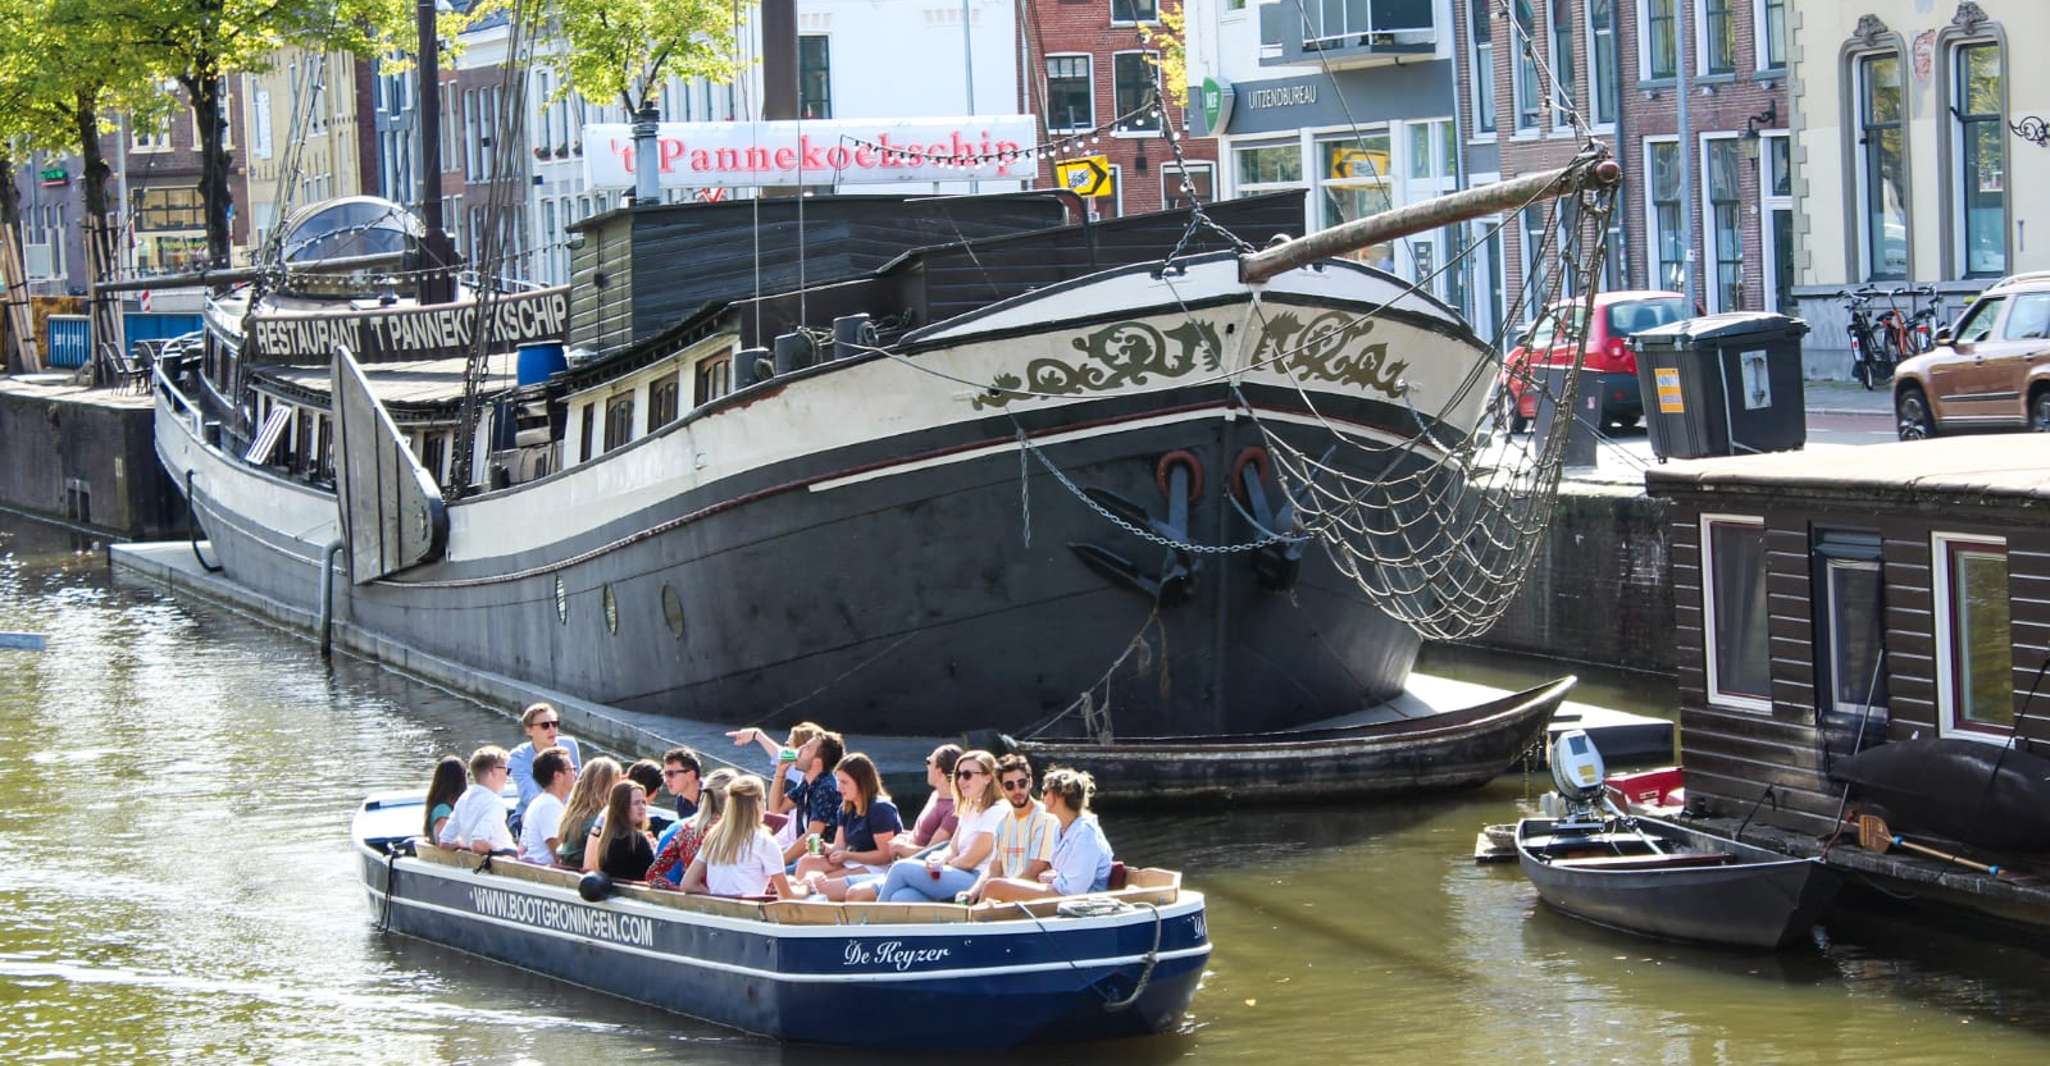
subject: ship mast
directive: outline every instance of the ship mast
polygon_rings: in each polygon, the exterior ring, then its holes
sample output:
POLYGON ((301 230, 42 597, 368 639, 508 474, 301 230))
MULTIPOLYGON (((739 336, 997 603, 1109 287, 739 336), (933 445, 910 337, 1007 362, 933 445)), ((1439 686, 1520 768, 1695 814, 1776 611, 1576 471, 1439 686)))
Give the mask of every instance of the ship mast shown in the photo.
POLYGON ((421 143, 419 155, 421 219, 426 231, 421 243, 418 301, 423 305, 452 302, 456 292, 456 250, 444 227, 442 194, 441 117, 436 0, 418 0, 416 11, 420 95, 419 128, 421 143))

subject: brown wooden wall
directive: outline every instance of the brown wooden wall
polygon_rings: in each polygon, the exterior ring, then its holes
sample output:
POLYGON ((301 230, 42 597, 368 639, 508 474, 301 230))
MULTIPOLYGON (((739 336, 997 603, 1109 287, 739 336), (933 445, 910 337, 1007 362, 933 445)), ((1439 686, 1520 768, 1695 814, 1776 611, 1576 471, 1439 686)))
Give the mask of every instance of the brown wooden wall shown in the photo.
POLYGON ((1886 595, 1885 641, 1892 740, 1937 736, 1937 674, 1931 536, 1936 531, 2007 537, 2017 729, 2027 742, 2050 743, 2050 677, 2032 699, 2029 692, 2050 653, 2050 530, 2044 524, 2050 501, 1972 497, 1887 501, 1825 498, 1768 490, 1706 493, 1662 491, 1672 499, 1669 531, 1682 754, 1689 795, 1719 814, 1742 816, 1750 811, 1768 784, 1776 787, 1781 808, 1761 807, 1759 821, 1817 834, 1830 832, 1841 802, 1840 786, 1826 777, 1817 706, 1817 642, 1812 539, 1818 529, 1879 533, 1886 595), (1772 707, 1769 714, 1708 703, 1699 521, 1703 512, 1762 516, 1765 522, 1772 707))

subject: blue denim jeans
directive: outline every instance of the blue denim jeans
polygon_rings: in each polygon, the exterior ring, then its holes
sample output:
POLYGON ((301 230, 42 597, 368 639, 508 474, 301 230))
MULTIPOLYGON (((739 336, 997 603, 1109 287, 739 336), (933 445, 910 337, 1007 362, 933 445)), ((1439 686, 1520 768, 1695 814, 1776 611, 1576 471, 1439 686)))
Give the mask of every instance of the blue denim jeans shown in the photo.
POLYGON ((940 876, 936 881, 930 875, 923 859, 905 859, 893 863, 879 891, 878 900, 884 902, 913 902, 930 901, 951 902, 960 893, 972 889, 978 877, 977 872, 946 865, 940 866, 940 876))

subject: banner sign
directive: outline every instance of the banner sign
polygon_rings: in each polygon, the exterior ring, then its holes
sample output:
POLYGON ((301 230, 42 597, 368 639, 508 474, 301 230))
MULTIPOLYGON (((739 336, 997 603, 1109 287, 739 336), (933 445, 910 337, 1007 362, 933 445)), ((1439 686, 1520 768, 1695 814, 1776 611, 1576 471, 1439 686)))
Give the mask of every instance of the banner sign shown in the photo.
MULTIPOLYGON (((413 361, 468 357, 474 339, 477 308, 472 300, 451 304, 338 313, 277 313, 252 315, 248 321, 248 358, 252 363, 321 364, 330 361, 335 345, 346 344, 360 363, 413 361)), ((519 343, 561 341, 566 332, 568 301, 567 286, 496 296, 489 311, 493 325, 488 352, 511 352, 519 343)))
MULTIPOLYGON (((679 188, 833 185, 982 180, 1029 180, 1037 174, 1037 159, 1023 153, 1035 144, 1036 122, 1030 115, 741 122, 661 123, 658 131, 659 186, 679 188)), ((585 178, 592 188, 631 188, 634 184, 634 143, 630 124, 592 124, 585 127, 585 178)))

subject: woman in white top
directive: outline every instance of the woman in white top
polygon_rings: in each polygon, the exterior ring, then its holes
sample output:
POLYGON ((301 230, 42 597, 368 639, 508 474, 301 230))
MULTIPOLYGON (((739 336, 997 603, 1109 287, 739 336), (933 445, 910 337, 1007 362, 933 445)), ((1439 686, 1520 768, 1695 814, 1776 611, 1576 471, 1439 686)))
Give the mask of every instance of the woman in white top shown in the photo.
POLYGON ((921 858, 895 861, 877 896, 884 902, 950 901, 973 888, 995 854, 995 834, 1007 812, 995 779, 996 758, 987 751, 975 750, 963 753, 955 764, 954 785, 958 829, 944 851, 921 858))
POLYGON ((726 789, 726 812, 708 834, 703 845, 681 882, 684 891, 727 896, 753 896, 771 893, 785 899, 798 898, 787 877, 779 848, 763 824, 765 785, 760 777, 748 775, 737 778, 726 789))

